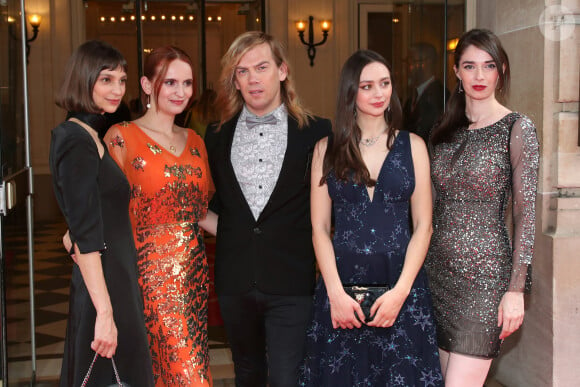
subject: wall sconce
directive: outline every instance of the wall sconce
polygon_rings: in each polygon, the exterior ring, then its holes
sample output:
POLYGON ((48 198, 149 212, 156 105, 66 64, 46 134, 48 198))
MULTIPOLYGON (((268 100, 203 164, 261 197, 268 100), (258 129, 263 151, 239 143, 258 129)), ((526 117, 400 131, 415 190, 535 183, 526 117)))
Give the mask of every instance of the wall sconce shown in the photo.
POLYGON ((27 38, 26 41, 26 55, 27 61, 28 63, 28 59, 30 50, 30 43, 36 39, 38 35, 39 31, 39 27, 43 18, 39 15, 37 14, 33 14, 28 17, 28 20, 32 27, 32 30, 33 34, 31 38, 27 38))
POLYGON ((323 38, 319 43, 314 43, 313 22, 313 16, 309 16, 309 29, 308 42, 305 41, 304 37, 304 33, 306 29, 306 22, 302 21, 296 22, 296 28, 298 32, 301 42, 308 47, 307 52, 308 56, 310 60, 310 66, 314 66, 314 60, 316 53, 316 47, 321 45, 325 43, 327 39, 331 24, 330 21, 324 20, 320 22, 321 29, 323 33, 323 38))
POLYGON ((459 41, 459 38, 455 38, 447 41, 447 50, 450 51, 454 51, 459 41))

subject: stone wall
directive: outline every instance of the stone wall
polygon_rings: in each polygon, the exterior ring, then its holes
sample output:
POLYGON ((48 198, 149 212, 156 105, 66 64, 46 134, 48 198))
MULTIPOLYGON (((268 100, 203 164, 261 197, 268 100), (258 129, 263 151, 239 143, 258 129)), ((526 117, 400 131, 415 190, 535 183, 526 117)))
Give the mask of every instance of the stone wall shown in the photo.
MULTIPOLYGON (((580 285, 578 279, 580 263, 580 156, 578 120, 579 74, 578 28, 570 35, 556 35, 552 29, 546 33, 540 20, 541 15, 548 15, 547 20, 562 20, 552 11, 574 12, 579 13, 579 1, 510 1, 478 0, 476 26, 492 29, 499 35, 510 57, 512 73, 512 89, 508 107, 529 115, 536 124, 541 148, 541 160, 537 207, 537 228, 533 278, 534 283, 531 295, 526 297, 526 315, 524 325, 519 332, 506 340, 500 359, 494 363, 495 378, 507 386, 575 386, 580 377, 578 346, 580 339, 578 320, 580 316, 580 285)), ((545 28, 570 28, 551 24, 545 28)))

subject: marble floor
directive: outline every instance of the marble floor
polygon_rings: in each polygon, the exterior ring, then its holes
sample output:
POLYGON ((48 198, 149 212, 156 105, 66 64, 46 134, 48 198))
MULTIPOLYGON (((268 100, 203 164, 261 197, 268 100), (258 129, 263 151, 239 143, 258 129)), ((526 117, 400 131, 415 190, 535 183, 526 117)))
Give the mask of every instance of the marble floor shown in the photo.
MULTIPOLYGON (((66 228, 63 223, 44 223, 35 225, 34 232, 35 253, 34 257, 36 368, 36 386, 57 386, 62 359, 68 307, 68 297, 72 261, 67 256, 59 241, 62 234, 66 228)), ((32 377, 31 346, 31 329, 28 263, 26 253, 26 237, 21 227, 6 227, 4 236, 6 261, 7 333, 8 386, 30 386, 32 377)), ((215 387, 234 386, 233 377, 233 365, 223 327, 212 325, 209 329, 211 369, 215 387)))

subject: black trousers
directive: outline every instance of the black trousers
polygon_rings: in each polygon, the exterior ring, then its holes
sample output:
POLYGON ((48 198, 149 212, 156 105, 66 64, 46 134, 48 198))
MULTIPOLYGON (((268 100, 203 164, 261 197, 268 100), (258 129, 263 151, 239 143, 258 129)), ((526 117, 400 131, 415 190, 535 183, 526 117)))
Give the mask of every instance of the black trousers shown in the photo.
POLYGON ((268 382, 269 387, 296 387, 297 383, 298 369, 304 360, 305 340, 306 331, 312 319, 313 301, 311 296, 285 296, 265 294, 254 288, 248 293, 241 295, 218 295, 220 307, 232 353, 234 364, 236 387, 265 387, 268 382))

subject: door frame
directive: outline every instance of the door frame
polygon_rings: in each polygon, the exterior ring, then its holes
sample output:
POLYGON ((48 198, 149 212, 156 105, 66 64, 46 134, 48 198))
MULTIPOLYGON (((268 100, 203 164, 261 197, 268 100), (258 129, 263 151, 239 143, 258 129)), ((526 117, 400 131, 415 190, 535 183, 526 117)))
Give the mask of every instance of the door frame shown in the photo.
MULTIPOLYGON (((6 312, 6 294, 4 242, 4 217, 24 199, 26 207, 26 222, 29 288, 30 322, 31 354, 31 384, 34 385, 36 378, 36 349, 35 326, 34 280, 33 197, 33 175, 31 163, 30 144, 30 131, 28 86, 27 43, 27 20, 25 0, 14 0, 14 5, 19 8, 20 29, 19 34, 13 37, 20 42, 21 70, 23 94, 22 99, 24 140, 23 144, 24 150, 24 165, 16 171, 8 176, 4 176, 4 170, 0 168, 0 190, 2 190, 0 208, 0 293, 0 298, 2 318, 1 340, 2 364, 2 383, 8 383, 7 323, 6 312), (8 200, 14 201, 8 207, 8 200)), ((1 148, 0 150, 0 161, 3 162, 1 148)))
POLYGON ((365 3, 359 3, 358 6, 357 31, 358 41, 358 49, 368 49, 368 37, 367 33, 368 29, 368 13, 379 12, 392 13, 394 8, 392 1, 391 3, 378 4, 374 3, 373 4, 365 3))

